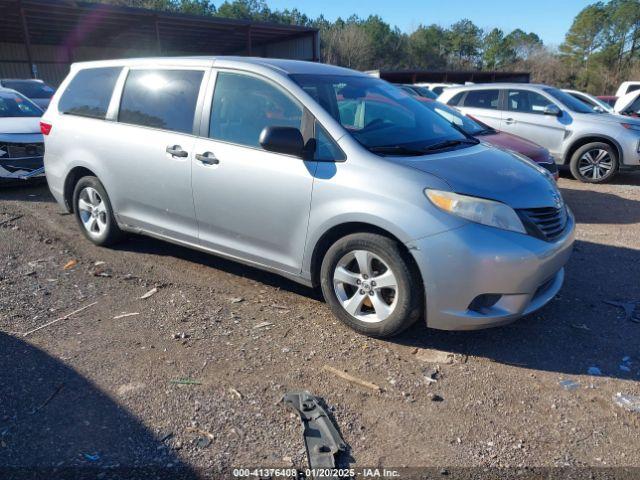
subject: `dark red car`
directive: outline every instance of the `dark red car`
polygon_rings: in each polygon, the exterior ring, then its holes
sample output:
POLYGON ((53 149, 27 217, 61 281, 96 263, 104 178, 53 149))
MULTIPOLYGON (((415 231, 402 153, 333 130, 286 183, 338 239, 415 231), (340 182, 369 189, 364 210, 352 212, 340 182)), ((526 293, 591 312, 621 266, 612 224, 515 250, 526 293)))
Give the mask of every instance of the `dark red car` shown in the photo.
POLYGON ((496 130, 474 118, 464 115, 459 111, 440 102, 423 98, 418 98, 425 106, 448 120, 458 128, 462 129, 466 133, 482 141, 503 149, 507 149, 518 153, 527 157, 549 171, 557 181, 559 175, 557 165, 547 149, 524 138, 496 130))
POLYGON ((603 101, 612 107, 614 107, 618 97, 614 96, 597 96, 597 98, 603 101))

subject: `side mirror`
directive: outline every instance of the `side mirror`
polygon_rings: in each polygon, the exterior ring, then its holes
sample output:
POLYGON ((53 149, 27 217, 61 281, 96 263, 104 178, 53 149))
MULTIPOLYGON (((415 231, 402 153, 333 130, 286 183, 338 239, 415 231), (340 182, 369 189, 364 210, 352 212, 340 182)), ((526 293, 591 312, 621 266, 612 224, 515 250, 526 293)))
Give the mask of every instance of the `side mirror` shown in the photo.
POLYGON ((273 152, 297 156, 302 158, 304 155, 304 139, 299 129, 293 127, 267 126, 262 131, 259 138, 259 143, 265 150, 273 152))
POLYGON ((562 112, 558 106, 554 104, 550 104, 545 107, 543 112, 545 115, 549 115, 558 117, 561 116, 562 112))

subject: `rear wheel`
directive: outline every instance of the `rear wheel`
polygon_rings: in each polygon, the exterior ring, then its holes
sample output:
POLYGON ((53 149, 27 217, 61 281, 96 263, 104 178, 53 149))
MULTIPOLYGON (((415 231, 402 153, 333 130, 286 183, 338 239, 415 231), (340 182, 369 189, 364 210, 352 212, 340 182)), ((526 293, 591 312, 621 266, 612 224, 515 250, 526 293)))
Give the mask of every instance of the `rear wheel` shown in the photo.
POLYGON ((398 334, 421 317, 423 310, 423 297, 418 274, 408 254, 401 249, 397 242, 378 234, 362 233, 347 236, 339 240, 329 248, 323 260, 321 270, 321 284, 324 297, 334 313, 341 321, 360 333, 375 337, 388 337, 398 334))
POLYGON ((583 146, 576 150, 573 155, 570 162, 570 169, 572 174, 576 179, 586 183, 602 183, 607 181, 614 177, 618 170, 619 165, 617 152, 611 145, 601 142, 594 142, 583 146))
POLYGON ((73 201, 74 213, 84 235, 92 242, 97 245, 104 246, 108 246, 116 243, 124 237, 124 233, 120 229, 117 224, 114 217, 112 207, 106 191, 100 181, 95 176, 87 176, 80 179, 76 184, 73 195, 73 201))

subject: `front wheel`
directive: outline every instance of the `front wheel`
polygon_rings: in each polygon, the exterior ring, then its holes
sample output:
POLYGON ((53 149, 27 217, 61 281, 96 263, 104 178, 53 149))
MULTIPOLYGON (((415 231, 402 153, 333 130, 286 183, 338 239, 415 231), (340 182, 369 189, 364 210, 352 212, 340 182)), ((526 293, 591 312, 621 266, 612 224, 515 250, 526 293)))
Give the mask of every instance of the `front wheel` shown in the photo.
POLYGON ((324 297, 338 319, 360 333, 374 337, 389 337, 400 333, 423 315, 423 295, 418 273, 408 254, 401 249, 397 242, 381 235, 366 233, 347 235, 330 247, 323 260, 321 268, 321 285, 324 297))
POLYGON ((617 173, 619 164, 617 151, 611 145, 601 142, 594 142, 583 146, 575 151, 570 161, 570 169, 572 174, 576 179, 586 183, 602 183, 610 180, 617 173))

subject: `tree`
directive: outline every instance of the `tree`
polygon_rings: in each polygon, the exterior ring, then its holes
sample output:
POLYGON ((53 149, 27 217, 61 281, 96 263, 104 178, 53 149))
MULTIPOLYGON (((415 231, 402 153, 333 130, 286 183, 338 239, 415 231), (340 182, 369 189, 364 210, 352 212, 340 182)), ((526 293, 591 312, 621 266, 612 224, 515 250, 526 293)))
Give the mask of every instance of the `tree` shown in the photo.
POLYGON ((437 25, 433 24, 429 26, 420 25, 408 38, 408 51, 409 63, 415 68, 444 68, 447 63, 447 57, 449 53, 449 41, 446 30, 437 25))
POLYGON ((451 59, 451 63, 457 67, 470 68, 476 68, 479 64, 479 56, 482 43, 482 30, 476 26, 473 22, 467 19, 463 19, 453 24, 448 33, 451 59))
POLYGON ((570 29, 566 35, 564 43, 560 47, 560 51, 568 60, 574 62, 577 66, 582 66, 586 64, 593 53, 603 45, 604 39, 604 31, 607 20, 607 13, 603 2, 599 2, 588 6, 581 11, 574 20, 570 29))

